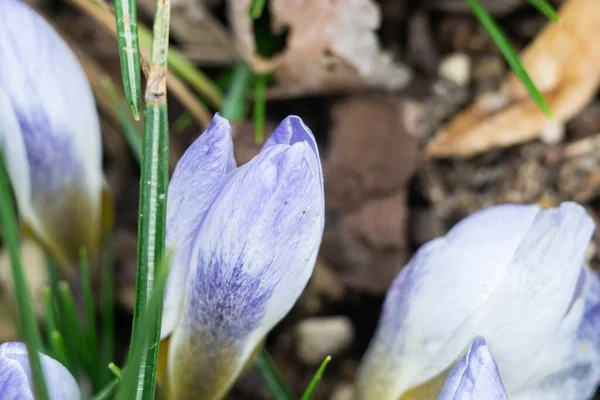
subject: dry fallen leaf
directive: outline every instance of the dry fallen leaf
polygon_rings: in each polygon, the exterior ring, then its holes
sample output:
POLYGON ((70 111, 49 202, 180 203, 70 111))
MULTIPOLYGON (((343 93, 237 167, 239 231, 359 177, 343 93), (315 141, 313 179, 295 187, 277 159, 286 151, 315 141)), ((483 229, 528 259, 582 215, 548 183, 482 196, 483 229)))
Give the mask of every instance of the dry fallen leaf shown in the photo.
POLYGON ((597 39, 600 35, 600 10, 597 0, 569 0, 559 11, 560 23, 550 23, 525 50, 522 59, 523 65, 545 98, 554 114, 555 120, 548 119, 529 96, 524 87, 513 74, 508 77, 500 93, 483 95, 440 130, 428 144, 426 154, 436 157, 466 157, 498 147, 506 147, 538 138, 546 130, 550 130, 574 116, 591 100, 600 83, 600 43, 597 39))
POLYGON ((269 2, 275 32, 281 32, 286 28, 290 29, 287 44, 282 54, 268 61, 262 60, 255 54, 255 43, 249 11, 251 0, 229 0, 230 20, 242 53, 255 69, 274 69, 279 86, 275 91, 281 95, 295 95, 313 92, 341 90, 366 86, 396 89, 403 87, 410 81, 411 74, 407 66, 394 63, 390 54, 382 51, 376 34, 381 22, 380 9, 373 0, 274 0, 269 2))

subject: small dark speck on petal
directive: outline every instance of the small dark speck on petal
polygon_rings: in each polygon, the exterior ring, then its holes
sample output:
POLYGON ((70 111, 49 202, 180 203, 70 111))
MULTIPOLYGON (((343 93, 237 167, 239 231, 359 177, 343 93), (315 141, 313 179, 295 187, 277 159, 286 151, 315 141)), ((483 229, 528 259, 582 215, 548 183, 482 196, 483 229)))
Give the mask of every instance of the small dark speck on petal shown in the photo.
POLYGON ((303 210, 303 214, 306 214, 306 210, 303 210))
POLYGON ((285 199, 284 204, 288 204, 288 201, 286 200, 285 199))

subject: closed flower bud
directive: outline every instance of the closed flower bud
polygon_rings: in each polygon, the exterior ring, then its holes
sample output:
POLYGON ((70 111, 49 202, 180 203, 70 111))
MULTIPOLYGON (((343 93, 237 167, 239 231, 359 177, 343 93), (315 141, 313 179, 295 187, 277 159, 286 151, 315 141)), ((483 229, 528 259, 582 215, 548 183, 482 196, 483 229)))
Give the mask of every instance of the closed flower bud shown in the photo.
POLYGON ((289 311, 303 290, 312 273, 324 227, 324 198, 322 172, 314 136, 298 117, 287 117, 265 143, 259 154, 245 165, 236 168, 233 152, 229 122, 217 115, 210 126, 186 152, 176 168, 168 190, 166 243, 174 252, 165 294, 162 328, 162 338, 169 337, 165 379, 170 400, 198 399, 220 399, 224 397, 267 334, 289 311))
POLYGON ((55 31, 37 14, 20 0, 0 0, 0 127, 0 144, 15 193, 20 214, 31 230, 62 265, 77 262, 80 247, 85 247, 92 255, 98 250, 101 232, 100 224, 101 194, 103 181, 101 165, 101 142, 99 122, 90 86, 76 57, 55 31))

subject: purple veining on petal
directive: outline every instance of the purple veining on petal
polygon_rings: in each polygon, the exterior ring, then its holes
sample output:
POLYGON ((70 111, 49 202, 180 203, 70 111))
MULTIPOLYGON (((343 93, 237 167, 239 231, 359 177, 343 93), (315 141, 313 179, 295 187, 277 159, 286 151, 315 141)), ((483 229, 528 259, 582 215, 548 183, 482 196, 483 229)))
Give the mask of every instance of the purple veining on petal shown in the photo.
MULTIPOLYGON (((75 380, 68 370, 61 364, 57 361, 45 355, 40 353, 40 359, 50 400, 79 400, 81 396, 79 389, 75 380)), ((4 360, 8 360, 12 362, 11 368, 17 368, 22 371, 22 375, 17 374, 15 378, 23 379, 27 382, 16 382, 22 385, 26 385, 29 393, 33 393, 33 383, 26 344, 19 342, 8 342, 0 345, 0 369, 10 364, 4 360)), ((15 400, 26 399, 23 397, 14 397, 15 400)), ((0 389, 0 394, 4 393, 0 389)), ((7 397, 2 396, 3 400, 7 397)))
POLYGON ((438 400, 507 400, 507 395, 497 365, 483 337, 479 336, 474 339, 467 352, 452 369, 440 394, 438 400))

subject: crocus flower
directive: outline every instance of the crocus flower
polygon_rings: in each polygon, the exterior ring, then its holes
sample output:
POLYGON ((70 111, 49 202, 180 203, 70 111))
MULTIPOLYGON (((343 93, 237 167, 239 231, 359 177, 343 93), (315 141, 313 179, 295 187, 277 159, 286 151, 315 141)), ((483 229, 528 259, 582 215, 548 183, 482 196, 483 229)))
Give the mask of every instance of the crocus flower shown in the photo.
POLYGON ((77 260, 80 247, 85 247, 92 253, 98 248, 101 231, 99 227, 102 183, 100 126, 90 86, 76 57, 56 32, 37 14, 20 0, 0 0, 0 123, 0 141, 21 216, 36 236, 62 264, 77 260))
POLYGON ((466 354, 461 359, 452 369, 443 387, 438 400, 506 400, 507 396, 498 369, 497 365, 483 337, 477 336, 473 341, 466 354))
POLYGON ((377 331, 361 366, 357 386, 357 399, 379 399, 436 398, 450 368, 464 353, 472 339, 479 335, 485 337, 497 363, 506 390, 510 399, 588 399, 595 390, 599 375, 600 344, 597 333, 600 329, 599 309, 600 287, 597 275, 584 266, 584 255, 595 225, 580 205, 564 202, 557 208, 542 210, 536 205, 502 205, 483 210, 461 221, 443 237, 432 241, 423 246, 393 282, 386 297, 377 331), (434 397, 417 397, 420 392, 434 392, 434 397))
MULTIPOLYGON (((0 345, 0 398, 4 400, 34 400, 34 391, 27 349, 24 343, 17 342, 10 342, 0 345)), ((50 400, 81 400, 81 394, 78 385, 74 378, 66 368, 57 361, 45 355, 40 354, 40 359, 47 389, 50 400)))
POLYGON ((313 270, 324 227, 324 198, 322 172, 317 147, 312 134, 300 118, 293 116, 286 118, 267 140, 259 154, 246 164, 236 168, 229 123, 217 114, 208 128, 189 148, 178 163, 170 183, 168 194, 166 243, 174 252, 165 295, 161 338, 169 337, 165 379, 170 400, 195 399, 220 399, 226 394, 270 329, 287 314, 303 290, 313 270))

